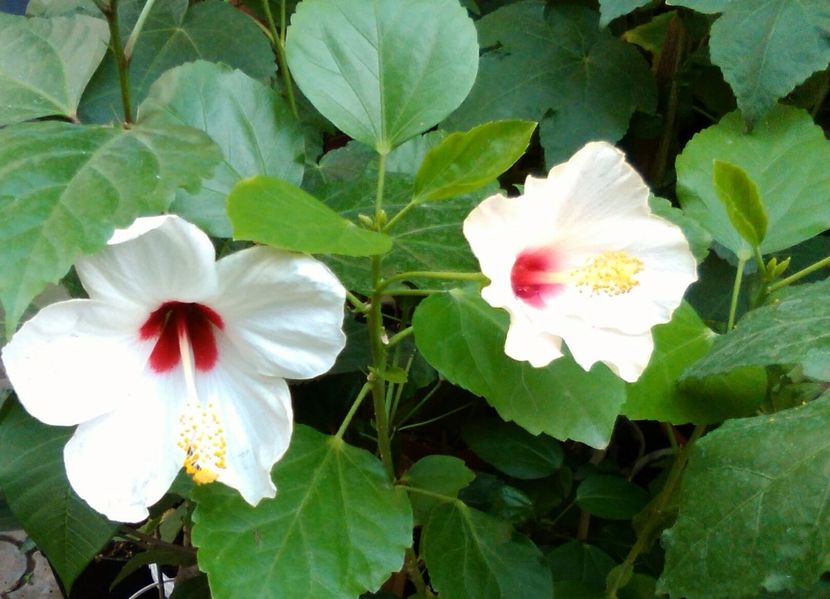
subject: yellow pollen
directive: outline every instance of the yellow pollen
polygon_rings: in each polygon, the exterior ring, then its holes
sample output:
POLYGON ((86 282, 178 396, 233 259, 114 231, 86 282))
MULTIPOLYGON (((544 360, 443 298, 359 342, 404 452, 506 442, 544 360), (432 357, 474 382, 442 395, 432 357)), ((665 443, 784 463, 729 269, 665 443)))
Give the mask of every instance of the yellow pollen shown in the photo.
POLYGON ((592 293, 599 294, 599 293, 614 296, 629 292, 640 283, 635 276, 643 270, 643 261, 623 251, 612 251, 603 253, 588 260, 584 266, 571 271, 570 278, 575 285, 589 289, 592 293))
POLYGON ((216 481, 219 475, 218 471, 225 468, 226 449, 226 441, 223 430, 220 425, 218 415, 212 403, 205 406, 197 402, 188 401, 184 412, 180 418, 181 425, 178 446, 185 452, 184 465, 186 471, 192 478, 196 484, 206 484, 216 481))
POLYGON ((179 341, 183 372, 188 398, 179 420, 179 436, 178 445, 184 452, 184 469, 197 485, 215 482, 219 476, 219 471, 226 468, 225 460, 227 449, 225 436, 214 403, 203 404, 198 398, 196 389, 193 356, 188 337, 180 334, 179 341))

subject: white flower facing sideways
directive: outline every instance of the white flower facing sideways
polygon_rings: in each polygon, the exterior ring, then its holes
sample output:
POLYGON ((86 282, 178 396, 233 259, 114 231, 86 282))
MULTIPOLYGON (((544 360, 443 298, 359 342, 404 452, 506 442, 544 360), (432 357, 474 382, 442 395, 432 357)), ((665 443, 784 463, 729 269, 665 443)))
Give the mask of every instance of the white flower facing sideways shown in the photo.
POLYGON ((696 262, 679 227, 651 213, 648 205, 649 189, 617 148, 605 142, 592 142, 583 147, 567 162, 554 167, 546 179, 527 177, 523 195, 509 199, 501 194, 486 198, 464 221, 464 233, 491 284, 482 290, 482 297, 493 307, 505 309, 511 316, 504 352, 512 358, 541 367, 562 356, 563 339, 576 362, 587 370, 599 360, 624 380, 637 381, 648 363, 653 350, 651 327, 669 321, 674 310, 678 307, 688 286, 696 280, 696 262))
POLYGON ((60 302, 44 308, 15 334, 1 354, 7 373, 23 406, 35 417, 50 425, 79 425, 63 451, 67 475, 74 490, 95 509, 116 521, 135 522, 148 516, 147 508, 163 496, 183 465, 197 484, 219 481, 237 489, 250 505, 277 492, 269 473, 288 448, 293 424, 290 394, 285 379, 305 379, 327 372, 346 342, 342 328, 345 290, 328 268, 314 258, 264 247, 247 248, 217 261, 209 238, 193 225, 175 216, 140 218, 130 228, 116 231, 104 251, 78 260, 75 268, 90 298, 60 302))

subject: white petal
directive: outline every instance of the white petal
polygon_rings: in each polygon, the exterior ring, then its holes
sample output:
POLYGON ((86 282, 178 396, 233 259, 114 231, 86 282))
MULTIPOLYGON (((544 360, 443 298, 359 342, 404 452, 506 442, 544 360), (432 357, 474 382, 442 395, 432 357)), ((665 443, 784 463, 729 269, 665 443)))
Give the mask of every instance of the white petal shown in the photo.
MULTIPOLYGON (((649 214, 648 201, 649 191, 641 177, 625 160, 625 155, 612 145, 605 142, 590 142, 578 151, 567 163, 553 168, 546 181, 546 187, 549 198, 557 203, 559 212, 556 225, 556 235, 577 236, 582 227, 604 221, 636 216, 645 216, 649 214)), ((542 194, 541 186, 534 186, 534 193, 542 194)))
POLYGON ((697 279, 695 262, 687 241, 678 227, 657 217, 621 220, 619 230, 612 232, 597 232, 593 244, 588 240, 581 242, 578 248, 568 247, 568 268, 578 268, 594 257, 609 251, 623 251, 643 262, 643 270, 635 276, 638 284, 627 293, 612 295, 591 292, 571 285, 562 293, 551 298, 548 305, 548 312, 578 317, 594 327, 615 329, 631 334, 642 334, 652 327, 669 321, 673 312, 679 305, 689 285, 697 279))
POLYGON ((185 395, 184 385, 176 376, 156 378, 157 386, 153 392, 119 410, 80 425, 64 449, 64 457, 68 478, 74 490, 94 509, 115 521, 136 522, 148 517, 147 507, 157 502, 169 488, 182 465, 181 450, 176 446, 178 418, 185 395))
POLYGON ((118 309, 93 300, 71 300, 50 305, 42 310, 19 330, 2 352, 2 359, 9 377, 23 405, 33 416, 50 425, 71 425, 86 421, 113 410, 146 394, 146 382, 142 376, 149 348, 138 340, 137 332, 143 315, 139 312, 118 309))
POLYGON ((219 470, 219 481, 240 491, 243 498, 252 505, 256 505, 262 498, 274 497, 276 490, 270 475, 273 465, 283 456, 289 445, 293 426, 290 393, 284 380, 255 373, 246 365, 242 356, 223 337, 220 341, 220 361, 211 372, 198 374, 197 387, 200 400, 213 402, 219 413, 220 421, 225 432, 227 445, 226 468, 219 470))
POLYGON ((345 336, 341 329, 344 315, 345 289, 325 265, 310 257, 264 247, 255 247, 232 254, 217 263, 220 289, 210 302, 225 321, 225 333, 238 349, 252 360, 262 373, 286 378, 303 379, 317 376, 329 370, 345 344, 345 336))
POLYGON ((512 316, 506 339, 504 351, 506 355, 516 360, 529 362, 532 366, 537 368, 545 366, 554 360, 563 356, 561 349, 562 338, 542 330, 522 316, 512 316))
POLYGON ((95 255, 83 257, 75 265, 84 287, 92 298, 113 304, 129 306, 142 306, 148 313, 166 301, 195 302, 216 292, 216 276, 214 262, 215 253, 209 238, 195 226, 178 217, 168 216, 149 219, 139 219, 132 227, 114 235, 116 241, 95 255))
POLYGON ((612 330, 583 327, 574 327, 563 335, 566 344, 576 362, 587 371, 598 361, 607 365, 614 373, 627 382, 636 382, 647 366, 654 348, 654 344, 650 331, 637 335, 628 335, 612 330))

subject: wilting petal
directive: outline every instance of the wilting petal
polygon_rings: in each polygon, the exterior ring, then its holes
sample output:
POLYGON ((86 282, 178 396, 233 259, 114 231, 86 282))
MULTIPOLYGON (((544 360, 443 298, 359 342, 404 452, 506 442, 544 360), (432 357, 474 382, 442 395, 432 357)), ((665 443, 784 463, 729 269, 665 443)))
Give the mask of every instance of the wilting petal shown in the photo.
POLYGON ((304 379, 319 375, 330 369, 345 343, 345 336, 341 330, 346 290, 324 264, 309 257, 264 247, 257 247, 238 252, 217 262, 219 293, 210 301, 225 321, 227 336, 237 348, 255 362, 258 369, 265 374, 295 379, 304 379))
POLYGON ((3 362, 21 403, 36 418, 50 425, 74 425, 107 413, 125 404, 137 402, 147 394, 147 383, 142 373, 148 350, 145 344, 141 344, 134 332, 142 319, 140 313, 89 300, 71 300, 47 306, 21 328, 2 352, 3 362))
POLYGON ((135 305, 153 310, 166 301, 196 302, 216 291, 215 253, 209 238, 195 226, 175 216, 168 216, 137 220, 130 228, 116 232, 112 238, 116 241, 97 254, 80 259, 76 264, 76 269, 84 287, 92 298, 115 305, 135 305))
POLYGON ((64 449, 64 459, 69 480, 74 490, 94 509, 115 521, 136 522, 148 517, 147 507, 154 504, 165 494, 182 465, 181 450, 176 446, 178 418, 186 393, 184 386, 176 377, 167 376, 157 382, 157 389, 116 411, 80 425, 64 449))

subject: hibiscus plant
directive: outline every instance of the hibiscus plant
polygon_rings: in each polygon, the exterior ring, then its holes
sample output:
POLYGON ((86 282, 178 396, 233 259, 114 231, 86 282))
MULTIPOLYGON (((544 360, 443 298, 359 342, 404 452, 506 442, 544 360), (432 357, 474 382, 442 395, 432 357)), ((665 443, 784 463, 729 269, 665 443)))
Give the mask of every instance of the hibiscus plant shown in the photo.
MULTIPOLYGON (((823 0, 157 0, 0 0, 0 18, 0 533, 22 530, 49 561, 65 597, 497 599, 823 597, 830 568, 830 287, 824 268, 830 265, 830 4, 823 0)), ((11 590, 31 585, 27 574, 11 590)))

